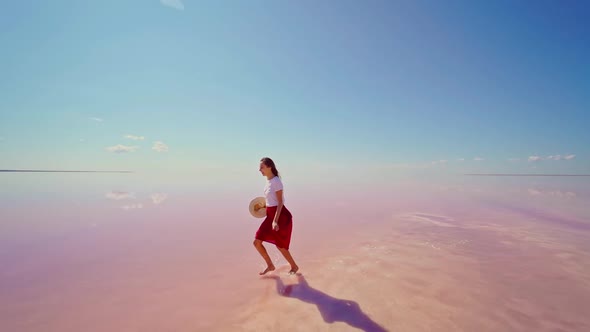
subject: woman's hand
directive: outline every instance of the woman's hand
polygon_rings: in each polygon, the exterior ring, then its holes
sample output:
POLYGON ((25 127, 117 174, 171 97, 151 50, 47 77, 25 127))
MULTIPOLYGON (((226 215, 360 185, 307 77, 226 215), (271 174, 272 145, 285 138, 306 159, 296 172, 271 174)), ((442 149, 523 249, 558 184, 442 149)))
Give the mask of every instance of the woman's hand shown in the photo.
POLYGON ((279 229, 278 223, 275 221, 274 220, 272 224, 272 228, 274 231, 278 231, 279 229))

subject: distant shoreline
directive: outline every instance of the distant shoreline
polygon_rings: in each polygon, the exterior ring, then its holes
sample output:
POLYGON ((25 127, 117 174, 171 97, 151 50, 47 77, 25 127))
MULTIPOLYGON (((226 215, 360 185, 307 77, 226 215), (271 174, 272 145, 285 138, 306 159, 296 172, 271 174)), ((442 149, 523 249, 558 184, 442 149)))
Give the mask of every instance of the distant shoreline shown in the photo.
POLYGON ((470 174, 464 174, 462 175, 469 176, 534 176, 555 177, 590 177, 590 174, 502 174, 500 173, 496 174, 492 173, 488 174, 481 174, 474 173, 470 174))
POLYGON ((133 173, 133 171, 104 171, 82 170, 13 170, 7 169, 9 170, 0 170, 0 172, 41 172, 60 173, 133 173))

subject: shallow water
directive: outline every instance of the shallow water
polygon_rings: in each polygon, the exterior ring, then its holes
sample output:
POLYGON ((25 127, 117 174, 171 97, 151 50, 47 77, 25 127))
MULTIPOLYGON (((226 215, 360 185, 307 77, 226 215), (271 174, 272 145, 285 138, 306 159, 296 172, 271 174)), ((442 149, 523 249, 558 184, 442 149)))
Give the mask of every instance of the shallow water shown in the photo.
POLYGON ((260 221, 247 213, 248 201, 262 192, 263 183, 229 184, 201 183, 171 184, 111 174, 88 180, 88 175, 40 174, 0 174, 0 320, 5 331, 262 331, 275 329, 301 331, 389 330, 406 331, 585 331, 589 330, 590 278, 590 178, 556 178, 445 177, 360 185, 319 186, 293 185, 286 194, 288 205, 295 218, 291 251, 301 267, 300 277, 286 276, 286 262, 272 245, 267 248, 280 269, 265 279, 256 274, 264 266, 251 241, 260 221))

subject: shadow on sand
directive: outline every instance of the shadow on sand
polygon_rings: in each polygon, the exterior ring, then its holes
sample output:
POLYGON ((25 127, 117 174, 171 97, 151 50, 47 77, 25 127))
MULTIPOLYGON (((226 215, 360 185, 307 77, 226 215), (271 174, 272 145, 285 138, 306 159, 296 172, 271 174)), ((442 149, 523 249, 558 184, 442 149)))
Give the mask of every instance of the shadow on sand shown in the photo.
POLYGON ((276 275, 268 275, 263 277, 263 279, 275 279, 277 292, 281 296, 298 299, 304 302, 316 305, 323 319, 326 323, 343 322, 351 326, 367 332, 381 331, 389 331, 375 322, 363 312, 358 304, 353 301, 335 298, 309 286, 303 275, 297 273, 298 284, 289 285, 285 285, 280 277, 276 275))

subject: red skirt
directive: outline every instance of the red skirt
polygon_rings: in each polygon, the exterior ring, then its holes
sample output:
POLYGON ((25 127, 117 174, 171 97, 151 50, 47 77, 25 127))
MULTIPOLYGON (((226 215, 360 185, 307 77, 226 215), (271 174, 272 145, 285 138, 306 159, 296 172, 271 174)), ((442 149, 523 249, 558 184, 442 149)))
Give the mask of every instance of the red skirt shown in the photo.
POLYGON ((279 248, 289 249, 292 230, 292 216, 289 210, 283 205, 278 221, 279 231, 272 230, 272 224, 277 210, 277 206, 272 207, 266 207, 266 217, 259 227, 254 238, 256 239, 276 245, 279 248))

